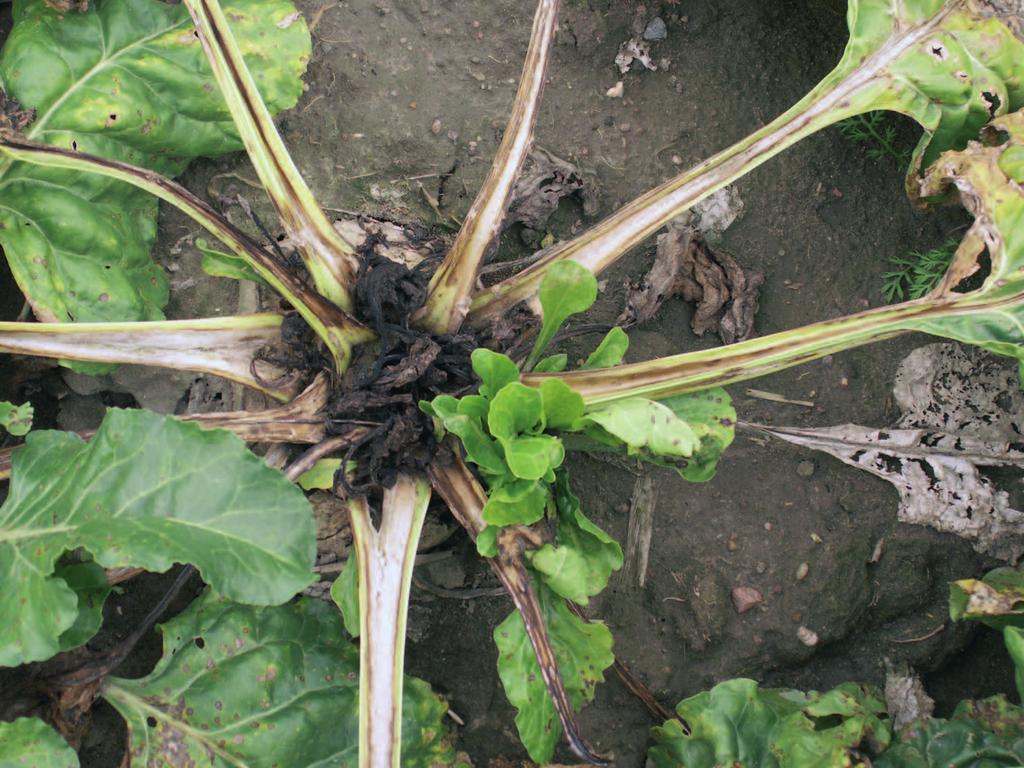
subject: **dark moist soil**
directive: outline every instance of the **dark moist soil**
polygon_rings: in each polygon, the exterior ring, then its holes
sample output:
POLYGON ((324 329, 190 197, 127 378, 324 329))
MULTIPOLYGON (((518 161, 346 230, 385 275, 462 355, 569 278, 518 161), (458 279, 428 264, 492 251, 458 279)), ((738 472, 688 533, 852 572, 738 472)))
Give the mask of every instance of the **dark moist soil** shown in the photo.
MULTIPOLYGON (((723 679, 744 674, 769 684, 823 689, 848 678, 882 683, 885 659, 915 665, 945 714, 959 698, 1010 690, 1013 678, 996 634, 947 624, 946 582, 979 574, 992 565, 959 539, 896 523, 896 494, 888 485, 823 456, 780 444, 761 444, 740 433, 710 483, 689 485, 667 470, 636 469, 575 456, 569 465, 587 513, 624 543, 635 472, 654 473, 658 501, 645 587, 616 580, 587 610, 610 623, 618 654, 668 706, 723 679), (762 607, 738 616, 729 599, 734 586, 753 586, 766 597, 762 607), (809 648, 796 637, 801 625, 818 633, 819 644, 809 648), (880 539, 885 539, 882 558, 868 563, 880 539)), ((565 0, 555 57, 537 134, 540 146, 580 166, 598 209, 588 218, 578 200, 565 201, 548 226, 561 239, 652 186, 758 128, 803 95, 838 60, 846 38, 843 0, 665 0, 647 5, 611 0, 565 0), (619 75, 612 61, 637 16, 664 20, 668 37, 651 48, 659 69, 619 75), (621 78, 623 98, 604 95, 621 78)), ((500 139, 527 41, 533 8, 520 0, 350 0, 338 3, 313 0, 298 3, 315 25, 308 93, 281 121, 284 136, 318 196, 332 210, 390 216, 452 230, 465 213, 500 139)), ((723 245, 742 265, 766 273, 756 331, 761 335, 877 305, 889 257, 938 245, 965 221, 958 211, 915 212, 903 194, 902 171, 893 160, 876 161, 831 129, 798 145, 737 183, 746 212, 726 233, 723 245)), ((465 725, 457 730, 461 747, 482 767, 495 757, 524 758, 496 672, 492 629, 512 608, 507 598, 443 599, 418 589, 410 607, 408 669, 446 694, 465 725)), ((894 421, 890 392, 897 363, 923 338, 901 338, 766 377, 752 386, 815 404, 811 407, 772 403, 749 396, 745 384, 730 387, 740 419, 777 425, 824 426, 850 422, 881 426, 894 421)), ((157 256, 173 277, 172 317, 253 310, 260 301, 250 290, 202 276, 189 222, 164 210, 157 256)), ((643 766, 650 718, 617 681, 611 679, 581 716, 585 736, 625 768, 643 766)), ((0 384, 35 378, 47 425, 89 426, 111 398, 77 378, 13 368, 4 360, 0 384)), ((692 307, 670 300, 656 321, 631 331, 630 361, 717 345, 712 333, 698 340, 689 329, 692 307)), ((100 385, 161 411, 178 409, 195 400, 196 377, 125 369, 100 385)), ((256 195, 252 169, 238 157, 197 164, 184 181, 199 193, 256 195)), ((458 557, 420 569, 423 578, 450 589, 492 583, 461 533, 452 541, 458 557)), ((651 265, 654 251, 646 245, 606 275, 594 320, 611 323, 622 308, 625 281, 651 265)), ((114 714, 101 708, 83 754, 83 765, 110 768, 119 763, 123 731, 114 714)), ((135 581, 107 612, 128 629, 167 586, 167 578, 135 581)), ((153 636, 121 674, 142 675, 159 653, 153 636)), ((203 380, 203 400, 225 407, 237 391, 203 380)), ((502 240, 506 254, 522 255, 521 238, 514 229, 502 240)), ((16 315, 21 304, 3 288, 4 317, 16 315)), ((900 122, 899 141, 912 147, 916 130, 900 122)), ((586 336, 567 348, 573 359, 587 354, 586 336)))

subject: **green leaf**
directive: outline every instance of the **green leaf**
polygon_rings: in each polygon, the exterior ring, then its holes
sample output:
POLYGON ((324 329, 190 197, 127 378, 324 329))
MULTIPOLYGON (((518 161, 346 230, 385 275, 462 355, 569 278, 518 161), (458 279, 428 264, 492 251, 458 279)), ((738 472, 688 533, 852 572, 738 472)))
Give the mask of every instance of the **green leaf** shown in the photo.
POLYGON ((0 722, 0 768, 78 768, 79 761, 76 753, 55 730, 38 718, 26 717, 9 722, 0 722))
POLYGON ((444 419, 443 422, 446 429, 460 438, 466 453, 467 459, 478 466, 482 470, 493 475, 503 475, 508 472, 501 446, 485 432, 478 417, 461 414, 457 414, 444 419))
POLYGON ((82 547, 104 568, 135 566, 163 572, 176 562, 194 563, 207 583, 230 598, 255 604, 282 603, 311 582, 315 550, 315 531, 311 509, 302 492, 251 452, 237 436, 148 412, 110 409, 91 443, 69 433, 36 430, 13 456, 12 479, 7 500, 0 509, 0 580, 8 587, 0 604, 0 667, 48 658, 59 649, 59 636, 74 624, 78 613, 78 598, 66 582, 52 574, 63 552, 82 547))
POLYGON ((952 620, 978 620, 998 630, 1007 625, 1024 626, 1024 575, 1017 568, 1001 567, 987 573, 981 580, 971 579, 961 580, 950 583, 950 616, 952 620))
POLYGON ((31 428, 34 411, 33 406, 27 402, 17 406, 7 401, 0 401, 0 426, 13 436, 25 436, 31 428))
POLYGON ((343 459, 321 459, 316 461, 312 468, 301 474, 295 482, 304 490, 309 491, 317 489, 324 490, 331 490, 334 486, 334 477, 341 465, 343 459))
POLYGON ((540 391, 517 382, 507 384, 492 398, 488 415, 488 431, 500 441, 504 442, 524 432, 534 429, 541 420, 544 413, 540 391))
POLYGON ((770 748, 771 735, 783 717, 798 712, 799 706, 772 690, 761 690, 754 680, 732 679, 678 703, 677 711, 691 727, 692 733, 687 737, 676 720, 669 720, 662 726, 651 729, 656 744, 648 752, 648 760, 652 768, 709 768, 722 765, 735 765, 744 768, 775 768, 779 765, 770 748))
POLYGON ((505 481, 491 489, 488 494, 488 500, 481 513, 484 521, 490 526, 505 526, 519 524, 530 525, 540 520, 545 514, 550 493, 546 484, 535 480, 512 480, 505 481))
POLYGON ((1004 642, 1015 668, 1015 681, 1019 697, 1024 698, 1024 629, 1012 626, 1008 626, 1003 629, 1004 642))
MULTIPOLYGON (((13 28, 0 55, 0 82, 23 107, 36 110, 37 120, 26 130, 26 138, 148 167, 167 175, 177 175, 197 156, 213 157, 242 148, 184 5, 148 0, 91 3, 85 13, 63 13, 47 0, 20 0, 15 7, 13 28)), ((112 321, 160 319, 168 297, 166 276, 149 256, 156 234, 157 200, 132 187, 100 177, 16 163, 0 165, 0 241, 17 282, 42 320, 112 321)), ((310 57, 310 38, 304 22, 294 19, 294 6, 282 0, 235 0, 226 5, 234 30, 269 108, 275 112, 294 106, 302 92, 301 76, 310 57)))
POLYGON ((63 651, 83 645, 95 635, 101 627, 103 619, 103 608, 106 598, 112 590, 104 569, 95 563, 58 564, 54 574, 56 578, 65 582, 74 592, 77 598, 77 615, 72 626, 61 634, 59 640, 59 649, 63 651))
POLYGON ((481 423, 485 423, 489 410, 489 400, 481 395, 468 395, 459 399, 457 408, 458 413, 479 419, 481 423))
POLYGON ((1024 147, 1014 146, 1003 152, 999 159, 999 167, 1007 177, 1020 184, 1024 184, 1024 147))
MULTIPOLYGON (((991 118, 1024 105, 1024 84, 1019 75, 1024 58, 1024 45, 992 12, 972 3, 949 3, 944 0, 920 0, 895 5, 888 0, 850 0, 848 13, 850 39, 841 62, 815 91, 830 89, 877 63, 885 62, 879 76, 870 80, 863 78, 845 104, 850 114, 865 113, 881 108, 911 115, 926 130, 915 152, 910 174, 916 175, 916 168, 927 168, 944 150, 964 147, 991 118)), ((1012 12, 1008 5, 1003 12, 1008 18, 1012 12)))
POLYGON ((196 247, 202 252, 201 269, 210 276, 228 278, 238 280, 245 280, 269 287, 269 285, 246 261, 237 255, 212 248, 205 240, 200 238, 195 241, 196 247))
POLYGON ((491 400, 506 384, 519 381, 519 370, 513 361, 505 355, 481 347, 474 350, 471 355, 471 364, 474 371, 481 380, 480 394, 491 400))
POLYGON ((1003 141, 992 145, 974 142, 963 152, 948 152, 930 170, 922 183, 924 193, 937 195, 954 187, 976 218, 954 258, 954 266, 964 258, 978 259, 986 251, 991 268, 981 288, 961 293, 951 291, 939 299, 946 311, 928 312, 904 322, 904 327, 976 345, 995 353, 1014 357, 1024 365, 1024 210, 1024 188, 1006 175, 998 163, 1005 152, 1024 147, 1024 113, 1023 109, 991 123, 993 133, 1001 132, 1003 141))
POLYGON ((510 438, 505 443, 505 460, 512 474, 521 479, 530 480, 539 480, 561 465, 565 455, 564 447, 558 438, 548 435, 510 438))
POLYGON ((692 428, 669 408, 660 403, 643 398, 636 397, 613 401, 599 406, 587 412, 579 422, 579 426, 597 425, 608 435, 626 445, 630 455, 637 454, 663 456, 691 456, 698 444, 698 439, 692 428))
POLYGON ((582 397, 563 382, 557 379, 550 379, 542 382, 539 388, 542 402, 544 419, 547 429, 569 429, 584 413, 584 401, 582 397))
MULTIPOLYGON (((556 745, 562 734, 562 728, 547 690, 520 614, 516 610, 493 631, 498 651, 498 671, 508 699, 517 709, 516 724, 522 741, 532 760, 541 764, 550 762, 556 745)), ((563 601, 543 584, 535 584, 534 588, 571 704, 577 711, 593 699, 597 684, 603 681, 603 671, 614 663, 611 633, 603 623, 584 621, 570 611, 563 601)))
POLYGON ((824 694, 808 693, 801 703, 801 712, 782 719, 773 734, 772 749, 781 765, 796 768, 816 768, 820 766, 839 766, 857 762, 852 750, 871 752, 888 745, 891 737, 886 718, 885 703, 881 696, 869 688, 852 683, 844 683, 824 694))
POLYGON ((1009 702, 1005 695, 1000 694, 981 700, 964 700, 958 703, 951 719, 977 723, 986 730, 1011 743, 1024 738, 1024 708, 1009 702))
POLYGON ((588 357, 581 367, 583 369, 596 369, 612 367, 621 363, 629 347, 629 338, 625 331, 617 325, 609 331, 599 345, 588 357))
POLYGON ((555 499, 558 523, 555 541, 527 554, 531 567, 554 593, 585 606, 591 597, 599 593, 606 587, 611 573, 622 567, 624 555, 618 543, 583 514, 579 500, 572 492, 567 471, 556 473, 555 499))
POLYGON ((761 689, 754 680, 732 679, 680 702, 676 710, 692 729, 690 736, 684 734, 677 721, 673 720, 653 729, 655 744, 648 757, 651 768, 709 768, 726 765, 742 768, 811 768, 858 765, 854 751, 868 751, 889 744, 890 734, 884 718, 884 702, 869 688, 848 682, 824 694, 781 689, 761 689))
POLYGON ((448 395, 439 395, 429 402, 421 401, 419 405, 422 411, 435 417, 445 429, 460 438, 469 460, 487 473, 501 475, 508 473, 500 446, 483 431, 480 413, 486 416, 487 410, 487 400, 480 396, 469 396, 475 399, 467 403, 468 397, 460 400, 448 395), (479 401, 483 401, 484 407, 480 408, 479 401))
MULTIPOLYGON (((136 680, 109 678, 102 694, 127 720, 133 762, 142 765, 194 764, 228 768, 253 768, 272 765, 353 768, 358 765, 358 652, 348 641, 336 610, 321 601, 305 598, 274 608, 245 607, 208 594, 162 627, 164 654, 150 676, 136 680)), ((441 721, 449 707, 422 681, 406 678, 403 701, 402 765, 417 768, 451 764, 457 760, 441 721)))
POLYGON ((734 439, 736 419, 736 413, 728 393, 719 387, 698 392, 666 398, 658 402, 670 409, 676 416, 687 423, 699 442, 698 446, 686 461, 677 461, 670 463, 683 478, 691 482, 705 482, 714 476, 719 459, 734 439))
POLYGON ((980 722, 956 720, 928 719, 914 723, 901 734, 899 743, 892 746, 873 762, 875 768, 969 768, 1019 767, 1024 764, 1024 742, 1002 738, 986 729, 980 722))
POLYGON ((547 270, 539 287, 538 296, 542 309, 542 326, 526 364, 526 370, 530 370, 547 346, 561 325, 572 315, 584 312, 592 306, 597 296, 597 281, 595 276, 586 268, 572 261, 563 261, 555 264, 547 270))
POLYGON ((534 367, 533 371, 536 373, 552 373, 565 371, 568 365, 568 356, 564 353, 559 353, 541 359, 534 367))
POLYGON ((354 546, 349 549, 349 555, 341 572, 338 577, 331 586, 330 593, 332 599, 341 612, 345 628, 349 635, 354 638, 358 638, 360 634, 360 619, 359 588, 357 550, 354 546))
POLYGON ((481 557, 488 558, 492 558, 496 557, 498 553, 497 546, 497 535, 500 530, 500 526, 488 525, 477 535, 476 545, 478 553, 481 557))

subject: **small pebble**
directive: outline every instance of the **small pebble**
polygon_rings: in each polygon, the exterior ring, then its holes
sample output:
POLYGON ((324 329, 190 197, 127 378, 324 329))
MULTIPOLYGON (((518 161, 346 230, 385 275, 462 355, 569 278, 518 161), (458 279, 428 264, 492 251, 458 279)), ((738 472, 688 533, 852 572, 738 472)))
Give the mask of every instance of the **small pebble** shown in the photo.
POLYGON ((773 530, 773 526, 771 522, 765 522, 764 525, 764 530, 768 532, 772 531, 773 530))
POLYGON ((756 589, 752 587, 741 586, 732 589, 731 596, 734 607, 738 614, 742 614, 748 611, 764 602, 763 595, 756 589))
POLYGON ((800 477, 805 479, 809 478, 814 474, 815 466, 813 462, 808 460, 800 462, 797 467, 797 473, 800 477))
POLYGON ((605 95, 610 98, 622 98, 624 91, 624 83, 620 80, 613 86, 607 90, 605 95))
POLYGON ((737 533, 731 533, 727 545, 727 549, 730 551, 736 551, 738 548, 737 537, 737 533))
POLYGON ((618 124, 618 129, 622 132, 629 132, 632 128, 630 123, 626 122, 618 124))
POLYGON ((804 580, 807 576, 809 572, 809 564, 805 561, 806 562, 801 562, 796 571, 796 576, 797 580, 804 580))
POLYGON ((654 17, 647 25, 643 34, 643 39, 649 41, 657 41, 664 40, 667 36, 667 28, 664 20, 659 17, 654 17))
POLYGON ((671 162, 677 166, 681 166, 683 163, 683 158, 677 154, 673 154, 671 158, 671 162))
POLYGON ((823 544, 823 539, 817 533, 813 532, 809 535, 812 541, 817 544, 823 544))
POLYGON ((439 118, 436 118, 432 121, 430 129, 434 135, 440 135, 442 128, 442 122, 439 118))
POLYGON ((801 625, 797 631, 797 636, 801 643, 809 647, 813 647, 817 645, 819 641, 817 633, 801 625))
POLYGON ((756 562, 755 569, 758 574, 762 574, 766 572, 767 568, 766 563, 762 562, 756 562))

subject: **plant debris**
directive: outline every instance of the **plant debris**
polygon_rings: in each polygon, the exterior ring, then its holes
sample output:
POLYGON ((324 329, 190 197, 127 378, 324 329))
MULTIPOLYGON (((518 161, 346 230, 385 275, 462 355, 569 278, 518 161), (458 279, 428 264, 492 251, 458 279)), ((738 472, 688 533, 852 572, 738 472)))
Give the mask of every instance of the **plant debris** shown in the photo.
POLYGON ((1024 513, 1011 508, 1007 493, 998 489, 978 471, 979 466, 1024 465, 1024 447, 983 441, 963 435, 925 429, 874 429, 848 424, 831 428, 807 429, 757 427, 762 431, 785 441, 824 452, 892 483, 900 494, 899 519, 904 522, 929 526, 944 532, 954 533, 971 541, 977 551, 1016 562, 1024 551, 1024 513))
POLYGON ((556 156, 544 149, 537 147, 532 150, 521 175, 514 188, 507 216, 504 222, 505 228, 519 222, 524 227, 521 236, 527 246, 539 247, 546 233, 546 225, 549 218, 557 209, 562 198, 581 193, 584 214, 593 215, 596 211, 598 199, 585 188, 584 174, 577 166, 556 156))
POLYGON ((418 402, 467 387, 473 380, 469 356, 478 343, 468 332, 453 336, 434 336, 408 328, 408 319, 425 300, 427 273, 375 254, 376 238, 370 235, 363 245, 363 265, 355 296, 358 315, 376 331, 381 341, 372 365, 356 367, 328 404, 328 435, 344 435, 355 426, 372 427, 350 447, 342 467, 351 459, 357 463, 352 486, 340 471, 335 480, 346 492, 371 486, 391 487, 400 473, 422 472, 432 460, 437 448, 431 419, 419 409, 418 402))
POLYGON ((734 186, 726 186, 711 194, 677 219, 679 223, 688 225, 699 231, 707 242, 716 244, 720 242, 724 233, 743 213, 745 205, 734 186))
POLYGON ((725 343, 729 344, 748 338, 752 334, 754 319, 758 309, 758 293, 764 279, 763 273, 755 270, 744 271, 732 256, 723 251, 712 251, 697 230, 689 226, 673 224, 657 240, 657 255, 654 265, 639 283, 628 285, 626 307, 616 322, 627 327, 651 320, 665 300, 677 295, 698 305, 691 324, 694 333, 701 337, 710 328, 714 328, 725 343))
POLYGON ((935 707, 934 702, 927 694, 919 677, 909 670, 898 672, 889 669, 886 676, 884 691, 887 709, 892 723, 893 730, 897 732, 914 722, 931 718, 935 707))
POLYGON ((333 222, 334 229, 363 254, 371 253, 375 256, 389 259, 413 269, 426 260, 431 263, 442 258, 449 244, 439 237, 432 236, 422 225, 396 222, 367 216, 361 216, 354 219, 341 219, 333 222))
POLYGON ((851 424, 823 429, 755 428, 783 440, 826 452, 853 466, 859 467, 892 483, 900 494, 899 519, 904 522, 928 526, 969 539, 976 550, 1016 563, 1024 551, 1024 512, 1012 508, 1009 495, 979 471, 979 467, 1010 466, 1024 467, 1024 442, 1021 437, 1024 420, 1024 400, 1013 367, 979 350, 962 348, 951 344, 932 344, 914 351, 905 359, 897 374, 894 397, 904 412, 895 428, 877 430, 851 424))
POLYGON ((633 37, 621 43, 614 62, 622 74, 629 72, 635 62, 639 62, 646 70, 655 71, 659 68, 651 59, 649 42, 633 37))

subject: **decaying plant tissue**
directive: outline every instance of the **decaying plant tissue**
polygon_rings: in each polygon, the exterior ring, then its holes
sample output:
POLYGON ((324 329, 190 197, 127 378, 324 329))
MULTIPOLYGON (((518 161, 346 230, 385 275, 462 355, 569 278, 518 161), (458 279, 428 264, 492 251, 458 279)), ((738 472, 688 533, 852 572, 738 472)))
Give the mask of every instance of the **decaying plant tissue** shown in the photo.
POLYGON ((539 147, 531 151, 521 176, 515 185, 504 227, 519 223, 523 225, 522 238, 527 245, 539 246, 546 231, 547 222, 563 198, 578 193, 582 196, 583 212, 588 216, 596 213, 597 205, 596 197, 586 186, 583 172, 575 165, 539 147))
POLYGON ((746 339, 752 334, 754 319, 758 309, 759 290, 764 280, 764 274, 755 270, 745 270, 725 251, 711 249, 696 229, 688 225, 674 224, 657 238, 657 254, 654 266, 639 283, 628 286, 626 307, 617 322, 625 327, 650 320, 665 300, 677 295, 698 305, 691 324, 694 333, 701 337, 709 328, 714 328, 726 344, 746 339))
POLYGON ((931 717, 934 711, 934 702, 928 695, 919 677, 911 671, 905 669, 901 671, 891 669, 887 671, 884 691, 887 709, 894 730, 898 731, 908 725, 931 717))
POLYGON ((649 43, 634 37, 621 44, 615 59, 615 63, 622 74, 628 73, 634 62, 638 62, 648 70, 655 71, 658 67, 652 60, 650 56, 649 43))
POLYGON ((1012 508, 1009 495, 979 471, 979 467, 1008 466, 1024 467, 1024 446, 1021 429, 1024 418, 1024 401, 1014 368, 984 352, 948 344, 933 344, 917 350, 905 359, 896 378, 895 396, 904 413, 895 428, 877 430, 850 424, 823 429, 757 428, 783 440, 828 453, 849 464, 867 471, 892 483, 900 494, 899 520, 956 534, 972 542, 976 550, 1016 563, 1024 551, 1024 512, 1012 508))
POLYGON ((690 210, 679 217, 678 221, 698 230, 706 241, 714 245, 721 242, 723 234, 743 213, 745 205, 735 187, 727 186, 713 193, 690 210))

